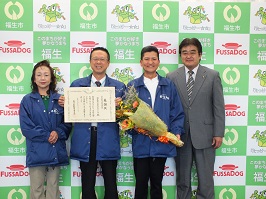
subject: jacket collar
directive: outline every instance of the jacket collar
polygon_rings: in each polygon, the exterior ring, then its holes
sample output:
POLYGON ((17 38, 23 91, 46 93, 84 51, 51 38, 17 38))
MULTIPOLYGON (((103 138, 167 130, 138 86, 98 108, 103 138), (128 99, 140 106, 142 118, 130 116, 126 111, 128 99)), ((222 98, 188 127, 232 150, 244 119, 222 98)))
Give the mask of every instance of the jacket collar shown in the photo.
MULTIPOLYGON (((60 94, 50 91, 50 97, 52 100, 57 99, 59 99, 60 95, 60 94)), ((39 93, 37 92, 33 92, 29 94, 31 95, 30 96, 33 98, 37 99, 41 99, 41 97, 39 93)))
MULTIPOLYGON (((134 84, 135 87, 143 86, 145 85, 144 82, 144 76, 143 74, 139 77, 141 78, 136 79, 135 83, 134 84)), ((160 86, 167 85, 167 81, 166 78, 164 78, 157 73, 159 83, 157 84, 160 86)))
MULTIPOLYGON (((88 77, 83 78, 83 80, 80 85, 82 87, 91 87, 91 83, 92 75, 91 73, 88 77)), ((110 81, 111 77, 110 79, 109 77, 106 73, 105 86, 111 86, 112 84, 110 81)))

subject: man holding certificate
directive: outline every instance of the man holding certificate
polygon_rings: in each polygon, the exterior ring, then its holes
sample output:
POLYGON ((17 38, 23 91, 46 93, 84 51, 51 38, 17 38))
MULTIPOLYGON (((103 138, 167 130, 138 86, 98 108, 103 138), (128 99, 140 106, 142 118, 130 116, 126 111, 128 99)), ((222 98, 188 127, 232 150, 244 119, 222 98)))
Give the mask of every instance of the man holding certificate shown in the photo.
MULTIPOLYGON (((82 186, 82 199, 96 199, 95 188, 97 165, 100 164, 103 176, 105 189, 105 199, 118 199, 116 179, 116 174, 117 160, 121 158, 120 151, 119 125, 115 122, 79 122, 74 123, 73 135, 71 141, 70 158, 80 161, 80 166, 82 174, 81 180, 82 186)), ((90 54, 90 65, 93 71, 90 76, 78 79, 72 82, 71 87, 114 87, 115 91, 116 105, 124 94, 125 88, 124 84, 107 76, 106 71, 110 63, 110 55, 107 49, 100 47, 95 47, 90 54)))

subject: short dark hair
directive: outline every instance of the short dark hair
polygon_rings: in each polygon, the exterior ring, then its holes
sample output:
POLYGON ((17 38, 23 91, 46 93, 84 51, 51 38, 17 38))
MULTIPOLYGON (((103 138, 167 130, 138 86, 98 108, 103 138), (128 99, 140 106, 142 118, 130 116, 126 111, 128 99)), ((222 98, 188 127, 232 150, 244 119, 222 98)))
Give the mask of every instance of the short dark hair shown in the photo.
POLYGON ((158 59, 159 61, 159 52, 157 47, 153 46, 145 46, 147 47, 143 47, 141 51, 141 61, 143 58, 145 53, 148 52, 156 52, 158 59))
POLYGON ((107 58, 109 62, 110 60, 110 54, 108 50, 106 48, 102 47, 97 47, 93 48, 93 49, 90 54, 90 61, 91 59, 92 53, 95 51, 99 50, 103 51, 107 53, 107 58))
POLYGON ((31 86, 32 92, 38 92, 38 87, 36 83, 34 82, 35 80, 35 75, 36 69, 42 66, 43 66, 47 67, 50 71, 51 77, 51 82, 49 86, 49 91, 48 89, 47 94, 50 94, 50 91, 55 92, 57 92, 56 87, 56 77, 55 77, 53 68, 50 66, 50 62, 47 60, 43 60, 39 62, 34 66, 32 73, 31 80, 31 86))
POLYGON ((196 47, 197 47, 198 53, 201 54, 202 54, 202 46, 200 41, 196 38, 186 38, 180 43, 179 48, 179 55, 181 55, 181 52, 182 48, 187 46, 192 45, 196 47))

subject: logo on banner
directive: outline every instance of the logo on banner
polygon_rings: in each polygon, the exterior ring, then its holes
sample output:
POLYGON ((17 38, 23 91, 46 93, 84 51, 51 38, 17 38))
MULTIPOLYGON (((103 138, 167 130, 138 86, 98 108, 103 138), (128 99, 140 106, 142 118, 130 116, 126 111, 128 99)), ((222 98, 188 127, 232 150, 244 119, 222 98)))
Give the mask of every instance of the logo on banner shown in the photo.
POLYGON ((19 188, 18 190, 14 189, 12 189, 8 194, 8 198, 6 199, 14 199, 12 198, 21 199, 27 199, 27 195, 25 191, 23 189, 19 188))
POLYGON ((222 45, 225 49, 216 49, 216 54, 219 55, 247 55, 247 50, 242 50, 237 48, 243 47, 241 46, 243 45, 236 43, 226 43, 222 45))
POLYGON ((18 116, 19 114, 19 110, 20 104, 18 103, 11 103, 5 106, 6 107, 10 110, 0 110, 0 115, 9 116, 18 116))
POLYGON ((133 71, 131 67, 127 67, 125 68, 120 70, 119 68, 115 68, 115 70, 112 74, 111 76, 115 78, 115 79, 120 81, 127 85, 127 83, 134 79, 136 77, 134 76, 133 75, 133 71))
POLYGON ((6 178, 13 177, 22 177, 29 176, 29 172, 28 171, 24 171, 26 167, 24 165, 18 164, 15 164, 5 167, 11 171, 1 171, 0 173, 0 177, 8 177, 6 178))
POLYGON ((72 49, 72 53, 91 53, 91 52, 95 46, 99 45, 99 43, 94 41, 82 41, 77 44, 79 45, 83 48, 76 47, 73 47, 72 49))
POLYGON ((192 189, 191 199, 196 199, 197 190, 195 188, 193 191, 192 189))
POLYGON ((229 67, 227 67, 223 72, 223 79, 225 83, 229 85, 233 85, 237 83, 240 79, 240 72, 237 68, 233 67, 232 69, 229 67), (229 79, 227 75, 229 72, 233 72, 235 74, 235 78, 234 78, 230 75, 229 74, 229 79))
MULTIPOLYGON (((100 177, 104 175, 102 175, 101 167, 98 165, 97 164, 96 177, 100 177)), ((75 171, 75 169, 72 173, 72 177, 76 177, 80 178, 81 176, 81 171, 75 171)), ((79 169, 81 168, 79 167, 78 167, 79 169)))
POLYGON ((261 132, 258 130, 252 135, 252 139, 256 139, 257 143, 258 141, 258 146, 261 147, 266 147, 266 130, 261 132))
POLYGON ((237 195, 234 189, 230 188, 227 190, 225 187, 224 190, 223 188, 219 194, 219 199, 228 198, 227 195, 230 194, 230 199, 237 199, 237 195))
POLYGON ((56 78, 57 83, 58 82, 62 82, 65 83, 65 81, 62 74, 61 73, 60 68, 58 67, 52 67, 54 74, 56 78))
POLYGON ((25 138, 22 134, 21 129, 19 128, 16 130, 15 128, 11 128, 7 133, 7 138, 10 144, 15 145, 21 145, 23 142, 24 144, 25 138))
POLYGON ((261 23, 265 25, 266 25, 266 9, 265 9, 262 7, 261 6, 257 12, 256 12, 255 16, 259 16, 261 20, 261 23))
POLYGON ((87 66, 83 66, 79 71, 79 78, 81 78, 89 76, 92 72, 92 71, 91 67, 88 68, 87 66))
POLYGON ((167 196, 167 192, 163 189, 162 188, 163 199, 167 199, 168 197, 167 196))
POLYGON ((238 133, 233 127, 230 131, 227 127, 225 130, 225 134, 223 141, 223 145, 224 144, 228 146, 230 146, 236 144, 236 143, 238 140, 238 133), (233 134, 233 138, 232 138, 228 136, 225 135, 227 134, 229 133, 232 133, 233 134))
POLYGON ((176 49, 171 49, 167 47, 171 46, 171 44, 167 42, 163 41, 157 41, 153 43, 150 44, 153 46, 157 47, 159 51, 160 54, 176 54, 176 49))
POLYGON ((235 170, 238 169, 238 166, 233 164, 225 164, 221 166, 218 167, 223 171, 214 171, 214 176, 227 176, 225 177, 232 176, 242 176, 240 177, 244 176, 244 172, 242 171, 235 170))
POLYGON ((48 22, 55 22, 58 20, 56 19, 61 19, 61 17, 64 21, 65 19, 65 18, 62 14, 64 13, 60 11, 62 10, 61 9, 59 4, 57 3, 53 4, 49 6, 46 6, 46 4, 43 4, 39 11, 38 12, 38 13, 43 14, 44 18, 45 16, 45 21, 48 22))
POLYGON ((162 4, 162 6, 161 6, 158 4, 156 4, 152 9, 152 15, 154 19, 161 22, 165 21, 169 18, 170 14, 170 10, 168 6, 166 4, 162 4), (160 11, 158 16, 157 14, 157 9, 160 8, 164 9, 165 14, 163 15, 160 11))
POLYGON ((229 5, 224 9, 223 14, 223 16, 226 21, 230 23, 236 23, 241 17, 241 9, 236 5, 233 6, 233 7, 230 5, 229 5), (234 14, 235 12, 236 14, 236 15, 234 14))
POLYGON ((31 53, 31 49, 29 48, 22 48, 20 47, 26 43, 19 40, 10 40, 6 42, 3 43, 9 47, 4 47, 0 46, 0 51, 2 51, 4 53, 31 53))
POLYGON ((133 6, 130 4, 129 4, 122 6, 116 5, 116 6, 111 13, 112 14, 116 14, 117 18, 118 16, 118 21, 121 23, 126 23, 130 22, 131 19, 136 19, 137 21, 139 20, 134 12, 133 6))
POLYGON ((60 193, 59 199, 65 199, 64 195, 63 197, 61 190, 60 193))
POLYGON ((257 78, 260 82, 260 86, 265 87, 266 87, 266 71, 262 71, 260 68, 254 76, 254 78, 257 78))
POLYGON ((236 104, 226 104, 225 107, 226 112, 226 116, 245 116, 245 111, 239 111, 237 110, 241 107, 236 104))
POLYGON ((17 67, 11 66, 9 66, 6 71, 6 77, 9 82, 16 84, 21 82, 24 78, 24 71, 21 66, 15 66, 17 67), (18 71, 19 75, 17 78, 16 74, 13 73, 12 78, 11 76, 11 72, 14 71, 18 71))
POLYGON ((266 189, 262 191, 255 190, 251 196, 248 198, 254 199, 252 198, 257 199, 261 199, 259 198, 264 199, 266 196, 266 189))
POLYGON ((201 24, 203 20, 204 22, 206 19, 209 23, 210 22, 209 18, 208 18, 206 13, 205 15, 205 9, 201 4, 200 6, 196 6, 198 7, 193 8, 190 6, 188 6, 187 11, 186 9, 184 13, 183 14, 183 15, 187 15, 190 19, 190 23, 193 24, 201 24))
POLYGON ((164 169, 163 177, 164 176, 174 176, 174 171, 167 171, 170 167, 169 166, 165 166, 164 169))
POLYGON ((158 74, 159 72, 161 76, 163 73, 163 76, 166 76, 167 73, 169 73, 169 71, 167 67, 166 66, 160 65, 157 70, 158 74))
POLYGON ((17 1, 14 3, 11 1, 9 1, 5 6, 4 10, 5 14, 7 17, 8 18, 12 20, 16 20, 20 19, 23 15, 24 13, 24 9, 22 5, 22 4, 17 1), (18 8, 19 12, 17 14, 17 10, 18 8), (13 8, 17 7, 16 8, 16 9, 13 8), (12 7, 13 9, 10 8, 12 7))
POLYGON ((90 21, 96 18, 98 14, 98 10, 97 6, 93 3, 91 3, 88 5, 87 3, 83 3, 80 7, 79 10, 79 14, 81 18, 87 21, 90 21), (87 11, 86 15, 84 14, 84 10, 88 7, 92 8, 93 12, 92 14, 87 11))
POLYGON ((118 197, 122 199, 122 198, 125 199, 133 199, 133 194, 131 190, 126 190, 122 191, 118 193, 118 197))

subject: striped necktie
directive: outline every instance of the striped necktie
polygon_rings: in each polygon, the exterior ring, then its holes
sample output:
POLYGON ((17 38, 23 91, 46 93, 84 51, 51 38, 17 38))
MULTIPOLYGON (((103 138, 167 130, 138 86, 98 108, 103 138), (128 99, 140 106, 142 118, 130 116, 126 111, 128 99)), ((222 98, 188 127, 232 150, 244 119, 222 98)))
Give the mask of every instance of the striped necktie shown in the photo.
POLYGON ((192 93, 193 85, 194 87, 194 81, 193 76, 192 76, 194 72, 192 71, 188 71, 189 75, 188 80, 186 85, 187 87, 188 98, 189 100, 190 101, 192 93))

